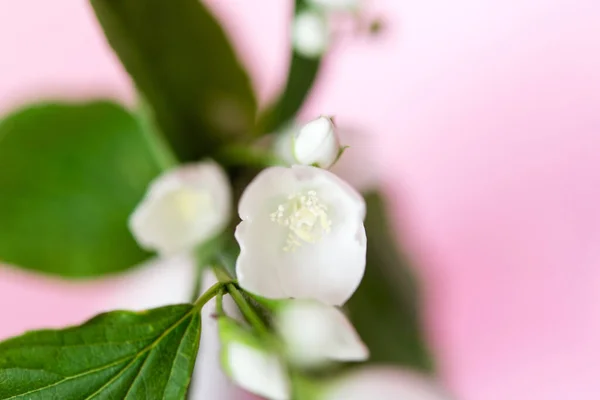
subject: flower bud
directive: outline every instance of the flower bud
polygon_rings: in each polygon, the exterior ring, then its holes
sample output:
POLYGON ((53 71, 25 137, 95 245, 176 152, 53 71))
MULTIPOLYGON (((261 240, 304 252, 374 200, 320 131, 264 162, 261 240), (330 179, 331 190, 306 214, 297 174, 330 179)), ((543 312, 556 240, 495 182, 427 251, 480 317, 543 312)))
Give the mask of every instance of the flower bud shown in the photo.
POLYGON ((219 334, 221 341, 221 359, 223 369, 233 382, 247 391, 272 400, 289 400, 291 391, 289 379, 285 366, 276 353, 265 347, 263 343, 249 331, 238 324, 233 320, 226 317, 220 317, 218 323, 219 334))
POLYGON ((369 355, 369 350, 361 340, 351 323, 338 308, 325 305, 315 301, 292 300, 283 303, 276 314, 276 324, 278 332, 285 346, 286 353, 289 359, 293 364, 303 367, 316 367, 332 361, 365 361, 369 355))
POLYGON ((163 256, 191 250, 197 245, 217 235, 225 228, 231 213, 231 190, 227 176, 221 167, 213 162, 201 162, 180 167, 165 173, 154 180, 144 198, 130 217, 129 226, 138 243, 145 249, 158 251, 163 256))
POLYGON ((297 133, 294 138, 293 147, 294 157, 299 164, 306 165, 315 165, 326 169, 331 167, 337 159, 340 151, 340 146, 335 127, 331 118, 322 116, 303 126, 297 133))
POLYGON ((330 30, 324 15, 314 11, 305 11, 298 14, 294 20, 292 30, 292 43, 294 50, 303 56, 309 58, 317 58, 323 55, 329 46, 330 36, 330 30))

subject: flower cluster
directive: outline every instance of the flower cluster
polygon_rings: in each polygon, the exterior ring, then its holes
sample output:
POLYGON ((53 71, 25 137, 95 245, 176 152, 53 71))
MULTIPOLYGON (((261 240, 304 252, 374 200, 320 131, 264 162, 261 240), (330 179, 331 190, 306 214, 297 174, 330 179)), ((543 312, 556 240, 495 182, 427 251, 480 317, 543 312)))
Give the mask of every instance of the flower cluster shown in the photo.
MULTIPOLYGON (((237 206, 239 219, 233 234, 240 250, 234 262, 235 280, 222 264, 214 263, 215 270, 242 313, 225 312, 221 298, 215 309, 221 352, 222 369, 230 379, 245 390, 273 400, 288 400, 298 382, 292 378, 302 372, 326 367, 337 362, 360 362, 369 358, 369 351, 341 308, 357 289, 365 273, 367 241, 364 224, 366 210, 364 198, 345 181, 328 170, 339 159, 342 149, 332 118, 322 116, 295 130, 289 137, 289 165, 268 167, 256 175, 245 187, 237 206), (252 299, 252 305, 243 299, 252 299)), ((164 174, 152 184, 146 196, 131 216, 130 227, 140 244, 163 255, 190 252, 196 247, 227 232, 233 196, 226 173, 216 162, 208 161, 184 166, 164 174)), ((336 381, 320 388, 310 395, 327 400, 348 400, 346 384, 336 381)), ((364 393, 355 399, 366 399, 364 393)))

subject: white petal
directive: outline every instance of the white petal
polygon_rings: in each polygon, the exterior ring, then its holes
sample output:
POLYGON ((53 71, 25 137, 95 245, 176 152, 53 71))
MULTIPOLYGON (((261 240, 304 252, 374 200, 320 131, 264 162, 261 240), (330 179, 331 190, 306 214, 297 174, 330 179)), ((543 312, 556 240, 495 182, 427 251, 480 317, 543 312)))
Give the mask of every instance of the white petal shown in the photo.
POLYGON ((306 57, 313 58, 321 56, 326 50, 329 44, 330 36, 329 28, 324 16, 317 12, 311 11, 304 11, 296 16, 293 23, 292 38, 293 47, 299 53, 306 57))
POLYGON ((131 231, 141 246, 149 250, 156 250, 162 254, 167 255, 188 250, 217 234, 225 227, 230 217, 231 201, 230 187, 227 176, 220 166, 213 162, 202 162, 181 167, 165 173, 157 178, 149 189, 147 194, 131 216, 129 223, 131 231))
POLYGON ((356 191, 332 173, 318 168, 302 166, 295 166, 291 168, 275 167, 262 171, 247 188, 240 201, 240 216, 243 220, 236 231, 236 237, 242 250, 236 265, 238 279, 241 286, 253 293, 270 298, 286 298, 315 299, 330 305, 341 305, 353 294, 363 277, 366 260, 366 239, 363 223, 365 208, 364 200, 356 191), (299 191, 305 192, 313 189, 329 208, 327 212, 332 222, 331 230, 313 243, 306 243, 292 251, 284 250, 291 230, 271 220, 271 214, 283 202, 288 201, 288 196, 299 191))
POLYGON ((232 380, 241 387, 255 394, 274 400, 288 400, 290 397, 290 383, 283 365, 276 355, 260 350, 239 342, 232 342, 228 344, 227 355, 227 362, 230 369, 232 380))
POLYGON ((450 396, 442 391, 431 379, 413 372, 397 368, 373 367, 368 367, 351 373, 332 385, 322 398, 326 400, 429 400, 450 400, 450 396))
POLYGON ((293 143, 294 155, 297 162, 303 165, 311 165, 316 164, 322 168, 328 168, 332 166, 337 159, 340 148, 334 125, 330 117, 320 117, 311 121, 298 130, 293 143))
POLYGON ((269 298, 286 298, 290 296, 285 292, 278 274, 278 269, 273 263, 278 263, 279 249, 283 244, 278 247, 272 245, 272 243, 279 240, 283 233, 278 233, 278 229, 271 227, 265 230, 260 229, 259 223, 253 224, 249 221, 242 221, 236 228, 235 237, 240 245, 241 252, 236 262, 236 273, 238 281, 243 288, 253 293, 269 298), (259 227, 259 229, 252 230, 253 227, 259 227))
POLYGON ((278 311, 276 320, 278 331, 285 344, 291 361, 300 366, 315 366, 330 361, 362 361, 368 358, 369 352, 352 325, 346 317, 338 308, 324 305, 317 302, 293 300, 289 302, 278 311))
POLYGON ((244 191, 239 204, 239 217, 245 221, 251 221, 255 218, 263 217, 262 212, 268 216, 289 194, 309 188, 324 189, 323 194, 343 207, 341 212, 350 216, 356 213, 364 220, 366 207, 363 197, 346 182, 336 175, 328 171, 313 167, 295 165, 289 168, 285 167, 270 167, 260 172, 244 191))
POLYGON ((182 255, 163 259, 154 259, 135 268, 110 279, 110 286, 114 293, 106 300, 106 310, 121 309, 142 310, 174 304, 187 303, 191 300, 195 286, 196 268, 193 258, 187 255, 182 255))

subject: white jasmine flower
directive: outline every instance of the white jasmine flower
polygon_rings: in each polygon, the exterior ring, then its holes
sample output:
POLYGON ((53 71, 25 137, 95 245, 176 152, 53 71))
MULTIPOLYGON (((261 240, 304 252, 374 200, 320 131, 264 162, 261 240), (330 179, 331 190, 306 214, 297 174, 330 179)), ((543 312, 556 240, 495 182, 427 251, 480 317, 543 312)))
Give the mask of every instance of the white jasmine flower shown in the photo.
POLYGON ((221 167, 213 162, 201 162, 180 167, 162 174, 152 183, 145 197, 130 217, 129 226, 138 243, 145 249, 154 250, 166 255, 188 250, 221 232, 229 221, 231 210, 231 191, 227 176, 221 167))
POLYGON ((296 134, 293 141, 293 150, 295 159, 299 164, 306 165, 315 165, 324 168, 330 168, 337 160, 340 150, 340 145, 333 122, 329 117, 322 116, 304 125, 296 134))
POLYGON ((367 367, 350 374, 331 385, 324 393, 319 400, 403 400, 450 400, 450 396, 445 393, 430 379, 415 373, 397 368, 385 367, 367 367))
POLYGON ((279 309, 276 316, 277 329, 285 345, 289 360, 298 365, 308 367, 316 366, 331 361, 362 361, 368 359, 369 351, 356 332, 354 328, 347 318, 338 308, 313 301, 292 300, 288 302, 279 309))
POLYGON ((295 17, 292 28, 292 44, 294 49, 300 54, 309 58, 317 58, 324 54, 329 45, 330 39, 330 29, 324 15, 315 11, 302 11, 295 17))
POLYGON ((364 226, 365 204, 361 195, 334 174, 319 168, 307 166, 292 166, 291 168, 273 167, 263 170, 248 186, 242 196, 239 205, 239 214, 242 221, 237 227, 235 235, 241 249, 236 265, 238 281, 244 289, 267 298, 282 298, 313 299, 329 305, 342 305, 353 294, 363 277, 366 260, 366 238, 364 226))
POLYGON ((321 9, 329 11, 353 11, 358 9, 360 4, 360 0, 309 0, 308 2, 312 5, 321 9))
POLYGON ((285 365, 280 359, 277 354, 267 349, 249 332, 240 327, 236 322, 222 316, 219 320, 219 334, 221 339, 222 353, 221 357, 223 369, 233 382, 243 389, 260 396, 273 400, 287 400, 291 398, 291 386, 285 365))

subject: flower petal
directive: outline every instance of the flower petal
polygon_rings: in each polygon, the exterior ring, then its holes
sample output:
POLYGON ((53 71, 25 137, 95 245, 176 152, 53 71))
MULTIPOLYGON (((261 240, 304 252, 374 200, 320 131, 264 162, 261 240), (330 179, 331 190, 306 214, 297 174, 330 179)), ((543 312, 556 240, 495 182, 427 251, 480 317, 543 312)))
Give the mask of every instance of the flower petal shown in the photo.
POLYGON ((278 246, 274 246, 273 242, 277 242, 282 234, 277 234, 277 230, 273 229, 263 229, 259 222, 255 223, 247 221, 243 221, 237 226, 235 234, 236 239, 240 245, 241 251, 236 263, 236 271, 238 282, 244 289, 267 298, 287 298, 288 294, 285 292, 278 275, 279 255, 282 243, 278 246))
POLYGON ((293 192, 296 187, 296 180, 293 172, 291 168, 281 167, 271 167, 263 170, 249 183, 241 197, 239 203, 239 215, 242 220, 246 221, 250 221, 256 218, 263 217, 268 218, 269 210, 275 209, 281 200, 286 198, 288 194, 293 192), (264 215, 260 212, 264 210, 264 215))
POLYGON ((278 331, 286 346, 288 355, 293 363, 307 367, 316 366, 331 361, 361 361, 367 359, 369 355, 369 351, 360 338, 352 325, 343 313, 338 308, 324 305, 314 301, 306 301, 294 300, 286 303, 279 311, 276 319, 278 331))
POLYGON ((288 400, 290 397, 290 384, 283 364, 276 355, 252 347, 240 342, 230 342, 227 347, 227 362, 231 375, 232 380, 241 387, 251 392, 273 400, 288 400))

